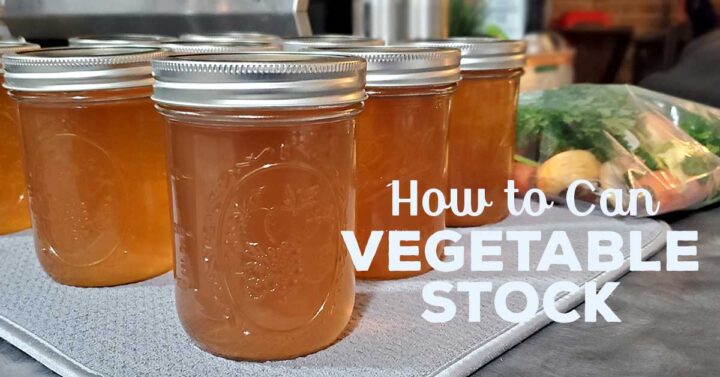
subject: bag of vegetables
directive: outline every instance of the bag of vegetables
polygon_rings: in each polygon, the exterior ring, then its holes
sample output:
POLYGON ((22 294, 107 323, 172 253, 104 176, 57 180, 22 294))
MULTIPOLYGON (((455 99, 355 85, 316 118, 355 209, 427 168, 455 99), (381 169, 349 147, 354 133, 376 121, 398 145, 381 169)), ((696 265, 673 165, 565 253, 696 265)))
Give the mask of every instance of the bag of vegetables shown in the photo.
POLYGON ((579 193, 581 199, 597 200, 605 189, 622 189, 627 200, 628 189, 645 188, 660 206, 660 213, 698 208, 720 200, 720 110, 632 86, 614 85, 574 85, 558 89, 522 94, 520 101, 517 135, 517 151, 514 175, 516 186, 523 190, 537 187, 550 197, 561 198, 572 181, 586 179, 596 184, 597 190, 579 193))

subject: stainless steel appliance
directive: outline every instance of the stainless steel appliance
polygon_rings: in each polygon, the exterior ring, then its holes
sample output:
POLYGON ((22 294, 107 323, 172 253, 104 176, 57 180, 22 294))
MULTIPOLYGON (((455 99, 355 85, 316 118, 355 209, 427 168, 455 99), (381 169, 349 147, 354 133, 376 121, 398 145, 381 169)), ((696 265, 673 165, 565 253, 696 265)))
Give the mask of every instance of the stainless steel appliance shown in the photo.
POLYGON ((353 7, 353 34, 386 40, 387 43, 417 39, 424 39, 447 38, 449 28, 449 0, 354 0, 353 7))
POLYGON ((264 32, 285 36, 311 35, 310 24, 307 14, 308 0, 5 0, 4 20, 13 35, 20 35, 32 39, 63 39, 71 36, 87 34, 144 33, 174 35, 196 32, 237 31, 253 31, 264 32))

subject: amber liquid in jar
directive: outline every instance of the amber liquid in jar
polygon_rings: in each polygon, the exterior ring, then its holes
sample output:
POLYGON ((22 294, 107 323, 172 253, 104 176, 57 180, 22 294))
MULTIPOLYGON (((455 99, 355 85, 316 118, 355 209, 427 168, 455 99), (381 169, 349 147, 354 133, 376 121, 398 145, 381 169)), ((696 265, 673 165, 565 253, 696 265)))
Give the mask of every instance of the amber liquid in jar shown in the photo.
POLYGON ((434 87, 368 89, 369 98, 366 102, 365 109, 358 119, 357 140, 357 179, 358 183, 356 213, 356 237, 362 250, 367 242, 372 231, 382 231, 405 230, 420 231, 420 257, 405 257, 402 261, 420 261, 421 271, 389 271, 388 233, 380 244, 368 271, 356 271, 356 277, 364 279, 397 279, 419 275, 432 270, 424 256, 424 244, 433 233, 445 229, 445 216, 432 217, 420 209, 417 216, 411 216, 408 205, 400 205, 400 216, 392 216, 392 196, 391 181, 399 180, 402 198, 409 196, 410 180, 418 180, 418 195, 430 189, 444 190, 446 186, 446 174, 448 119, 451 97, 456 85, 434 87))
POLYGON ((13 96, 18 100, 20 120, 23 136, 26 172, 37 254, 41 265, 52 278, 63 284, 79 286, 110 286, 138 281, 169 271, 172 265, 172 239, 168 190, 167 185, 164 122, 149 98, 151 88, 56 93, 14 92, 13 96))
POLYGON ((478 209, 476 189, 485 189, 486 202, 494 202, 492 206, 486 208, 480 216, 457 216, 450 211, 446 211, 446 225, 456 227, 477 226, 495 223, 509 216, 505 189, 511 176, 514 151, 517 107, 519 84, 522 69, 511 70, 479 71, 463 71, 463 78, 453 99, 450 121, 449 135, 448 188, 458 190, 458 208, 465 208, 463 189, 472 189, 473 209, 478 209))
POLYGON ((347 107, 306 110, 193 110, 159 106, 169 122, 168 135, 176 237, 176 303, 181 322, 186 331, 202 349, 227 358, 249 360, 288 359, 308 354, 332 344, 348 324, 354 304, 354 268, 341 237, 341 231, 352 229, 354 221, 354 119, 362 104, 347 107))
POLYGON ((17 122, 16 105, 11 99, 5 89, 0 88, 0 234, 5 234, 29 228, 31 224, 27 201, 26 188, 22 164, 20 128, 17 122))

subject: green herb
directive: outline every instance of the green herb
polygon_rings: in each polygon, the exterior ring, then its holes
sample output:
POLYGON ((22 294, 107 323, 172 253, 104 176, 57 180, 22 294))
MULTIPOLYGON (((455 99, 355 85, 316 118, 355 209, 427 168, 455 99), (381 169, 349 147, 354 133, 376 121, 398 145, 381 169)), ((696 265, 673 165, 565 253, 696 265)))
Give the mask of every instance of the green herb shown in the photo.
POLYGON ((679 127, 704 146, 711 152, 720 156, 720 119, 713 122, 701 116, 679 108, 680 112, 680 117, 679 127))
POLYGON ((717 161, 714 155, 703 154, 705 155, 690 156, 684 159, 681 167, 684 174, 690 177, 694 177, 702 175, 706 175, 710 172, 714 171, 717 166, 717 161))
POLYGON ((450 36, 469 36, 476 35, 478 30, 481 17, 481 9, 476 2, 468 2, 464 0, 451 0, 450 5, 450 28, 449 32, 450 36))
POLYGON ((520 108, 518 118, 517 145, 521 148, 526 146, 532 141, 540 138, 540 157, 547 157, 566 150, 581 149, 590 151, 601 161, 606 161, 613 157, 615 145, 619 144, 627 149, 632 149, 625 139, 626 132, 634 127, 641 112, 634 107, 626 92, 613 87, 590 85, 575 85, 560 89, 543 92, 542 96, 523 103, 520 108))
POLYGON ((635 150, 634 153, 636 156, 642 160, 647 168, 654 171, 659 170, 663 167, 659 161, 651 155, 648 151, 641 147, 635 150))

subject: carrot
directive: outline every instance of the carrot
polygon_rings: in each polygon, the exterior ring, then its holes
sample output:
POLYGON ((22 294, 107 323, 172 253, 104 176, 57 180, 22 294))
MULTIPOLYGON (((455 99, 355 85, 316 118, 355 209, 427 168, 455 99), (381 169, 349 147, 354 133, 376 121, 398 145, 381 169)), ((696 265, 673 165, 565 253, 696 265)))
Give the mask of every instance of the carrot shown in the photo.
POLYGON ((516 155, 513 165, 513 172, 512 177, 515 182, 515 186, 519 191, 519 195, 524 195, 529 190, 535 187, 536 174, 539 164, 523 157, 516 155))
POLYGON ((652 195, 655 202, 660 204, 660 213, 666 213, 674 211, 687 209, 703 201, 710 195, 711 191, 708 187, 697 179, 690 180, 684 183, 674 176, 667 170, 655 171, 638 178, 633 184, 633 188, 643 188, 649 191, 652 195))

